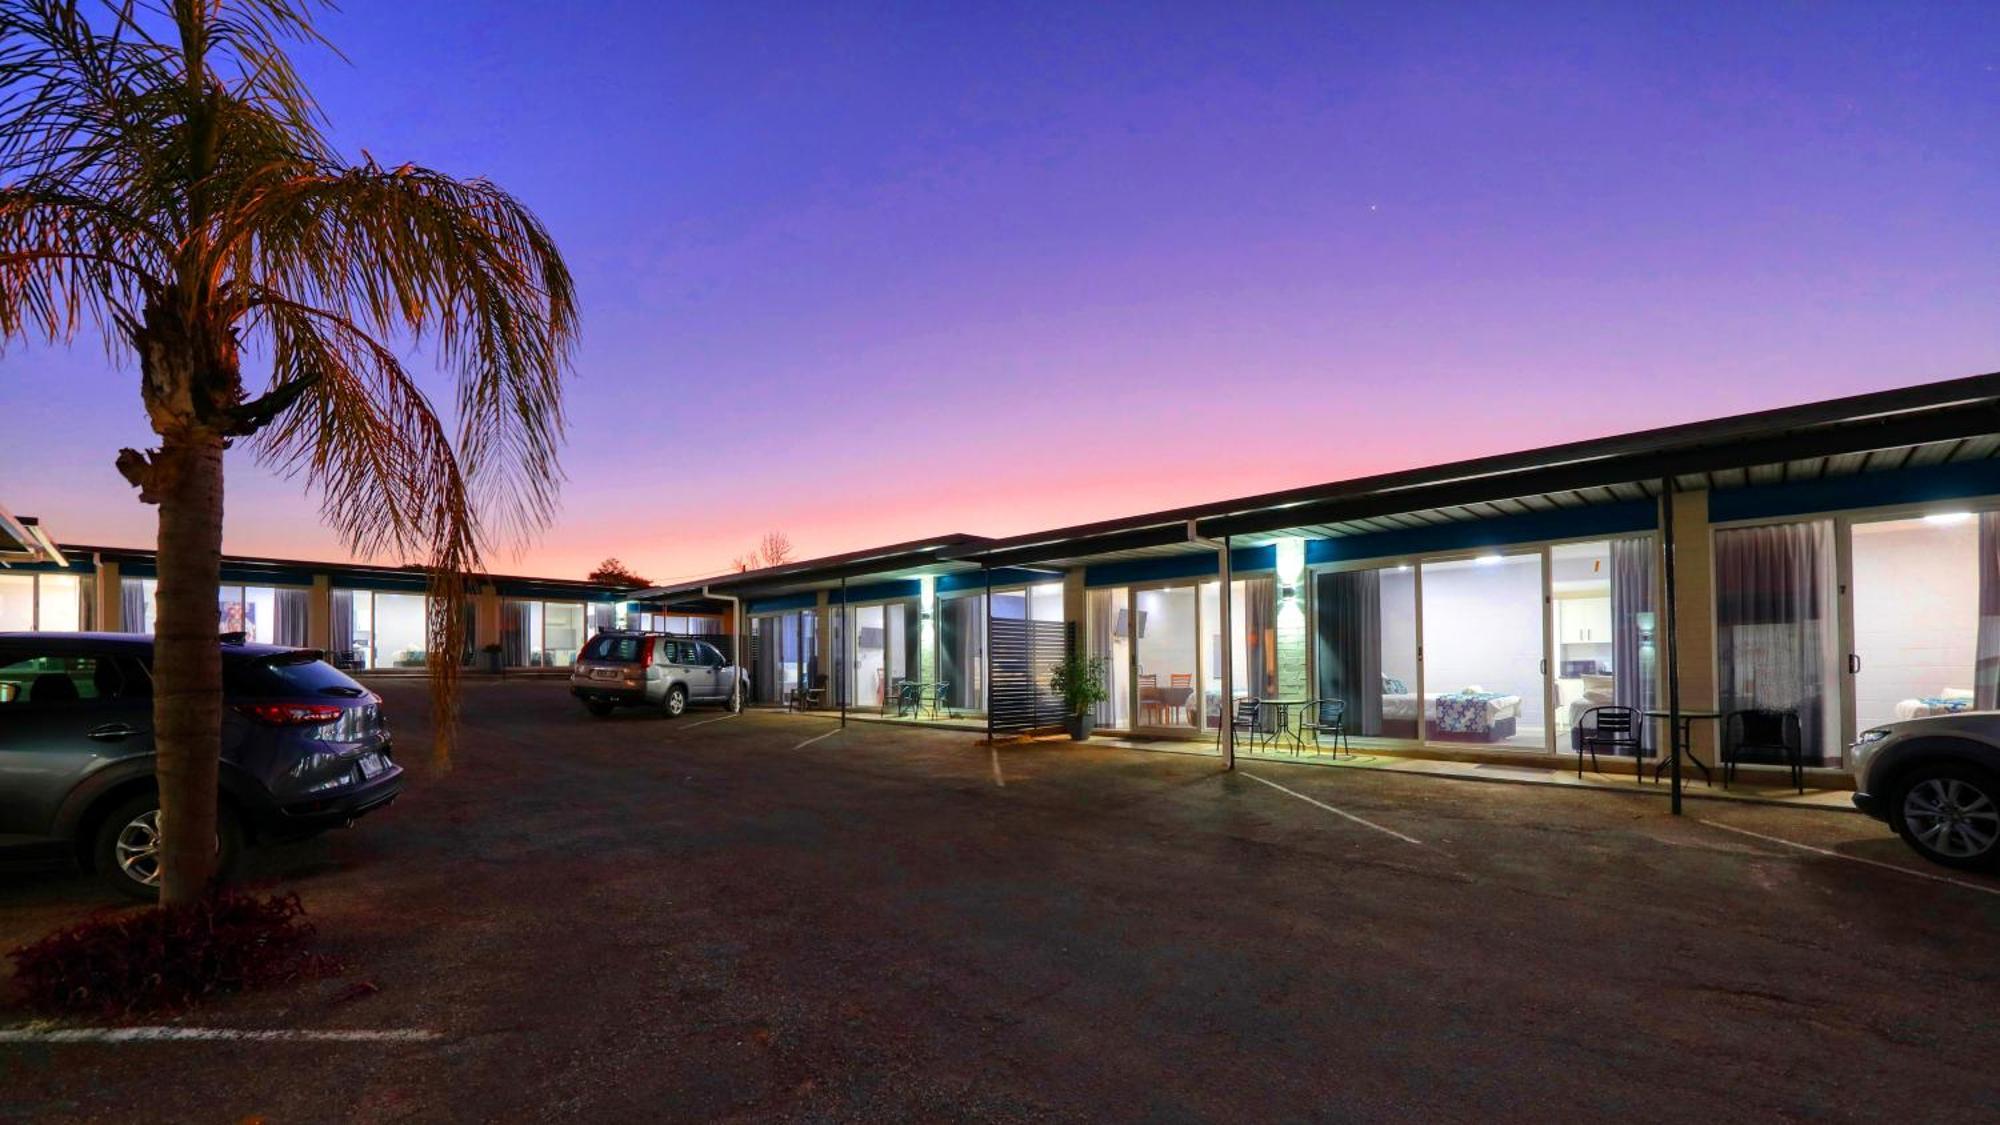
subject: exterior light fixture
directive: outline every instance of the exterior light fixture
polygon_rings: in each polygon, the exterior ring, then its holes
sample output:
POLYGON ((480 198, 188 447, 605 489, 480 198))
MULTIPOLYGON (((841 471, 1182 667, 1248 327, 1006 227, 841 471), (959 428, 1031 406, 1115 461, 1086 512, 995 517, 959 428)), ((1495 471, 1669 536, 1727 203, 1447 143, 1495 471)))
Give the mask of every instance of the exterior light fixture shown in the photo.
POLYGON ((1958 511, 1926 514, 1923 518, 1926 523, 1942 526, 1949 526, 1965 523, 1973 518, 1971 512, 1958 511))
POLYGON ((1504 557, 1496 553, 1491 553, 1478 556, 1474 560, 1477 565, 1485 566, 1498 565, 1504 561, 1504 557))

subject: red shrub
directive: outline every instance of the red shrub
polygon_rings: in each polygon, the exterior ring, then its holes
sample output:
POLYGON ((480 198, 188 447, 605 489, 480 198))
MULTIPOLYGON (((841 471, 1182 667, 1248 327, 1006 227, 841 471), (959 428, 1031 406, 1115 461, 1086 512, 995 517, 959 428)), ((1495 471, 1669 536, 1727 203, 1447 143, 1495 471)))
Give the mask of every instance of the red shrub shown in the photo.
POLYGON ((296 894, 263 898, 224 892, 192 904, 90 921, 8 952, 15 965, 15 979, 33 1009, 49 1015, 78 1014, 115 1017, 137 1012, 183 1008, 210 996, 326 975, 338 968, 337 963, 308 949, 314 931, 296 894))

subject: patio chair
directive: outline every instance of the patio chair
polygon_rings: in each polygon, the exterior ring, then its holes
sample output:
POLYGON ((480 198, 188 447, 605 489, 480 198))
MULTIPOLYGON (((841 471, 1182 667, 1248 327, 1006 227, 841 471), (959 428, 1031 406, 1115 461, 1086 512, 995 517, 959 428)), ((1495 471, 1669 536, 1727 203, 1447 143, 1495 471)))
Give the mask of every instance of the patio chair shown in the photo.
POLYGON ((1599 749, 1603 748, 1615 754, 1622 749, 1630 749, 1635 759, 1635 780, 1644 780, 1642 731, 1637 710, 1626 706, 1607 705, 1589 708, 1579 722, 1578 777, 1583 777, 1583 757, 1588 753, 1593 771, 1600 771, 1597 755, 1599 749))
POLYGON ((1803 794, 1803 774, 1802 725, 1797 712, 1747 709, 1730 712, 1724 720, 1722 760, 1725 789, 1734 778, 1737 765, 1744 751, 1764 751, 1778 754, 1789 767, 1791 781, 1799 793, 1803 794))
POLYGON ((829 677, 823 673, 813 677, 812 686, 808 688, 798 687, 793 688, 787 700, 787 709, 798 711, 819 709, 825 707, 828 689, 829 677))
POLYGON ((1301 721, 1301 731, 1311 733, 1316 752, 1320 747, 1320 736, 1323 732, 1332 738, 1336 758, 1344 748, 1351 757, 1352 753, 1348 737, 1349 731, 1345 719, 1347 705, 1343 699, 1319 698, 1308 703, 1301 721))
POLYGON ((932 715, 935 719, 940 713, 951 719, 958 718, 955 708, 951 702, 950 695, 951 684, 947 681, 931 684, 929 700, 932 715))
POLYGON ((919 682, 905 678, 896 680, 894 687, 894 696, 896 707, 896 717, 900 718, 917 714, 922 701, 921 690, 922 686, 919 682))
MULTIPOLYGON (((1231 729, 1236 732, 1249 734, 1252 748, 1272 742, 1272 725, 1265 720, 1266 710, 1261 701, 1253 698, 1240 698, 1235 701, 1235 707, 1231 719, 1231 729)), ((1217 744, 1219 748, 1220 733, 1218 729, 1217 744)))

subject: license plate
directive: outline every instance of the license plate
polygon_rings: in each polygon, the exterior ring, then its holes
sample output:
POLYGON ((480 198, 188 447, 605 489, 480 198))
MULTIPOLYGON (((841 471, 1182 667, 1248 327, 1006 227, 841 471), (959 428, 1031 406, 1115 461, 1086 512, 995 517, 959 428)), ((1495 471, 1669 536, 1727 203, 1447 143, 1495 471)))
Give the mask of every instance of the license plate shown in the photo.
POLYGON ((608 668, 591 669, 590 678, 598 680, 616 680, 622 677, 620 670, 608 668))
POLYGON ((386 763, 379 753, 370 752, 362 755, 358 758, 356 764, 363 780, 369 780, 382 773, 386 768, 386 763))

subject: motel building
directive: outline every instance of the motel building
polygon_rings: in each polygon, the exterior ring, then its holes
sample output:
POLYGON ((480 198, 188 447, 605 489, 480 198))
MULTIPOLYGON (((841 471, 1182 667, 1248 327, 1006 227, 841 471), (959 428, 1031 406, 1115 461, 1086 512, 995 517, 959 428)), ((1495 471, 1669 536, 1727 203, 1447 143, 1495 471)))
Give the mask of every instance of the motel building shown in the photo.
POLYGON ((1997 704, 2000 664, 2000 375, 1984 375, 999 539, 958 534, 637 592, 646 613, 724 612, 751 669, 758 704, 836 710, 847 716, 1017 732, 1052 727, 1062 716, 1047 675, 1072 645, 1103 664, 1110 697, 1093 714, 1098 732, 1181 751, 1329 759, 1336 753, 1325 731, 1315 745, 1307 719, 1338 717, 1348 734, 1340 752, 1573 770, 1598 706, 1628 707, 1641 714, 1642 747, 1598 751, 1606 775, 1663 765, 1668 711, 1681 712, 1696 785, 1735 747, 1738 783, 1791 788, 1794 753, 1807 788, 1839 788, 1855 733, 1891 720, 1997 704))
MULTIPOLYGON (((421 673, 426 664, 427 579, 420 569, 235 556, 223 557, 218 602, 218 632, 242 632, 249 641, 320 648, 339 666, 368 674, 421 673)), ((15 518, 0 509, 0 632, 97 630, 111 632, 151 632, 155 621, 155 563, 152 551, 54 542, 34 518, 15 518)), ((630 604, 621 588, 561 579, 483 575, 475 580, 467 610, 467 650, 460 657, 468 668, 515 673, 567 670, 593 631, 616 626, 721 636, 727 621, 717 612, 653 613, 630 604)))
MULTIPOLYGON (((1146 748, 1326 760, 1347 754, 1573 770, 1601 706, 1681 713, 1696 784, 1734 747, 1740 782, 1790 789, 1795 755, 1807 788, 1839 789, 1856 732, 1896 719, 2000 704, 2000 378, 1984 375, 999 539, 958 534, 639 591, 545 578, 478 576, 463 661, 474 670, 563 670, 595 630, 619 626, 710 636, 750 668, 756 705, 1008 733, 1055 728, 1063 718, 1048 673, 1073 648, 1102 663, 1110 698, 1093 713, 1098 731, 1146 748), (1307 726, 1332 716, 1346 731, 1340 744, 1307 726)), ((426 604, 420 570, 226 557, 217 626, 262 641, 310 646, 367 675, 422 669, 426 604)), ((0 630, 150 629, 154 566, 150 551, 52 542, 35 522, 0 515, 0 630)), ((1607 776, 1664 765, 1667 721, 1641 718, 1642 745, 1598 750, 1607 776)))

